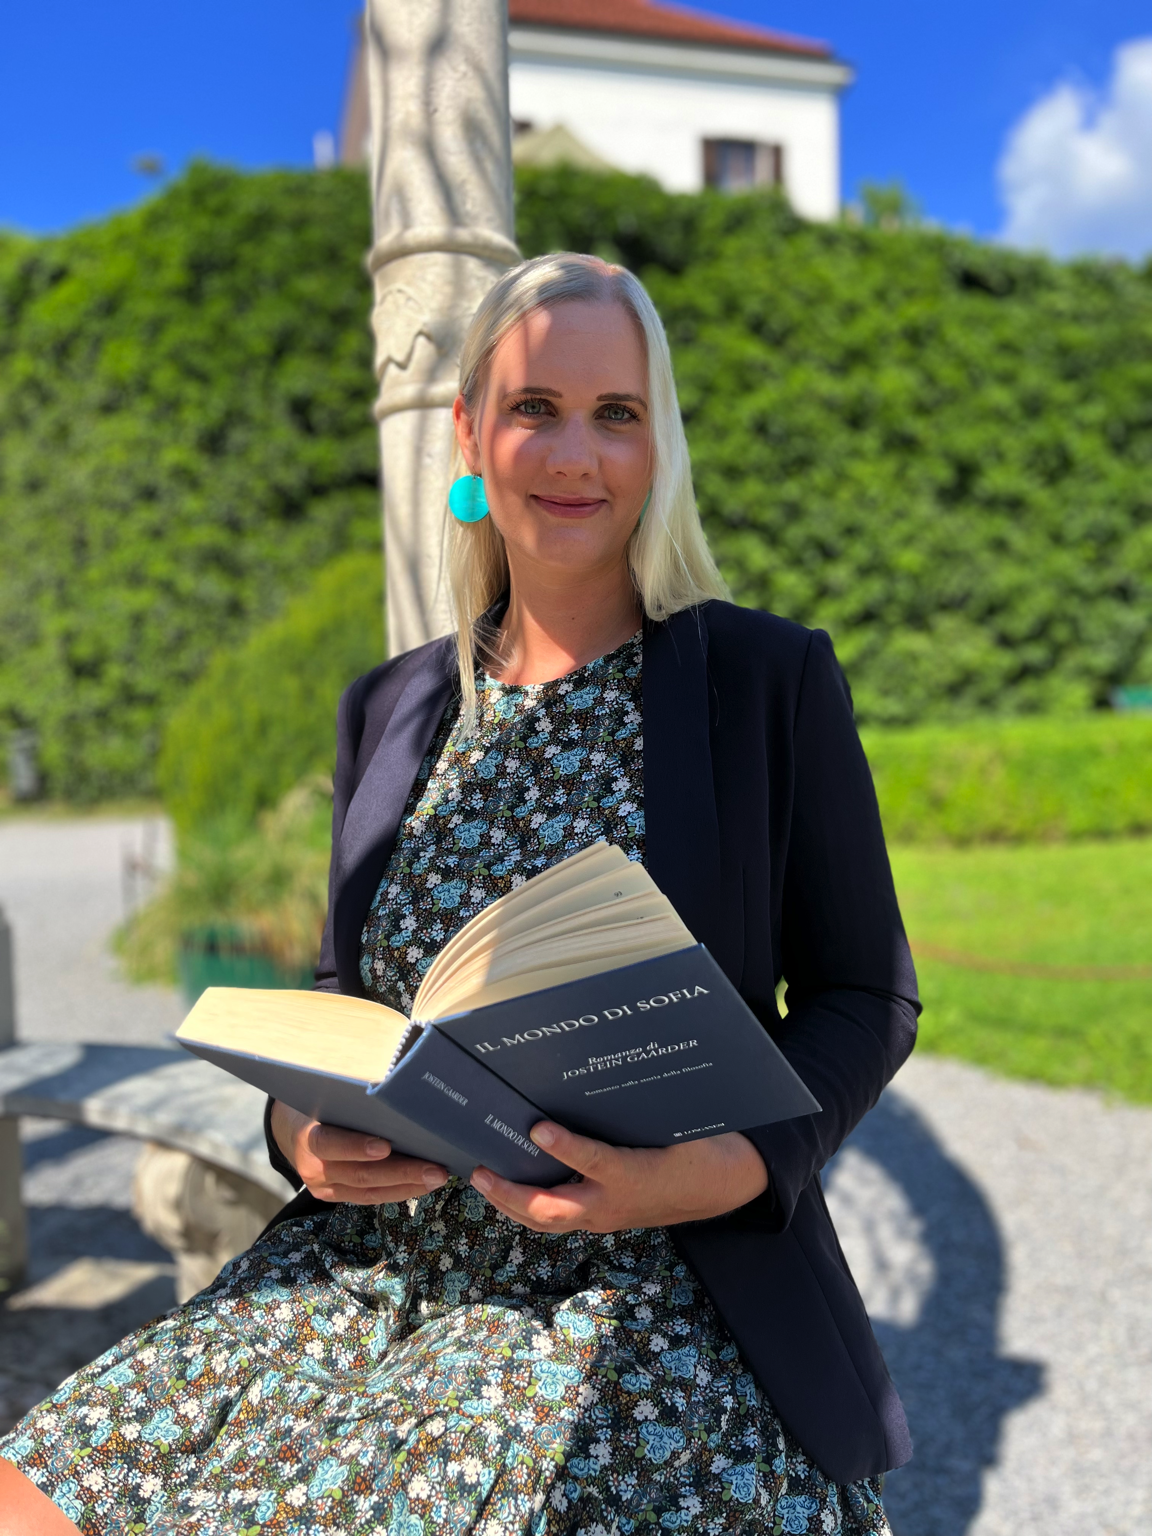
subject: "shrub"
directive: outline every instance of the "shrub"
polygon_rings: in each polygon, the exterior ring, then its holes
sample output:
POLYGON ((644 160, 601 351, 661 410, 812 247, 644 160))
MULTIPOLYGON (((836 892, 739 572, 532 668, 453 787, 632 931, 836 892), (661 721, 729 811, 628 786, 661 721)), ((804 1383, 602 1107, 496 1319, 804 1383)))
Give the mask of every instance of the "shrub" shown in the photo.
POLYGON ((887 229, 804 223, 776 196, 669 195, 650 182, 563 169, 525 170, 518 177, 518 226, 526 253, 561 245, 615 256, 641 271, 670 333, 699 499, 713 547, 739 601, 830 630, 849 674, 862 721, 903 725, 991 714, 1052 713, 1103 705, 1115 685, 1152 680, 1152 268, 1088 261, 1064 264, 928 229, 887 229))
POLYGON ((222 821, 234 828, 250 826, 260 812, 276 804, 293 785, 312 771, 331 771, 334 759, 336 702, 347 683, 383 660, 382 571, 379 555, 353 553, 329 562, 305 592, 290 601, 282 614, 259 629, 237 647, 219 652, 170 718, 164 736, 158 773, 166 804, 181 833, 195 832, 222 821))
POLYGON ((928 843, 1031 842, 1152 832, 1152 716, 1099 713, 1084 716, 977 722, 967 726, 864 730, 862 734, 877 790, 887 837, 893 842, 928 843))
POLYGON ((175 982, 182 942, 206 928, 228 930, 235 944, 275 965, 283 975, 300 977, 315 965, 327 907, 327 878, 330 846, 331 784, 321 776, 312 776, 293 788, 274 809, 262 813, 256 826, 241 831, 222 822, 181 837, 179 867, 160 892, 127 923, 117 936, 116 947, 129 976, 136 981, 175 982))
MULTIPOLYGON (((711 541, 739 600, 832 631, 865 722, 892 725, 1092 708, 1119 685, 1152 682, 1152 268, 1088 261, 1064 264, 932 230, 805 224, 778 195, 668 194, 648 179, 525 167, 517 177, 517 232, 526 255, 557 247, 597 250, 640 271, 666 321, 672 343, 699 497, 711 541)), ((218 648, 251 634, 337 552, 380 547, 368 284, 360 258, 371 237, 365 180, 358 172, 240 174, 201 163, 140 208, 59 237, 0 240, 0 726, 35 727, 49 794, 76 799, 151 792, 163 721, 218 648)))
POLYGON ((48 794, 78 800, 151 792, 163 718, 216 650, 273 615, 321 563, 344 549, 379 547, 377 436, 371 416, 370 288, 361 261, 371 235, 364 177, 354 172, 241 174, 201 163, 141 207, 61 236, 0 242, 0 723, 36 727, 48 794))

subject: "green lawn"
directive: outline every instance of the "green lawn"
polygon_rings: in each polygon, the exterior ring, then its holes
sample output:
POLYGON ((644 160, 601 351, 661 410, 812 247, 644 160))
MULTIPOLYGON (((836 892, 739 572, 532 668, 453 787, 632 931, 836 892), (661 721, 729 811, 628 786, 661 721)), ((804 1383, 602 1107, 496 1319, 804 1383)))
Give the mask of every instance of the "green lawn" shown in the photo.
POLYGON ((1001 1072, 1063 1085, 1082 1084, 1109 1089, 1135 1101, 1152 1102, 1152 838, 1136 838, 1039 845, 952 847, 894 846, 890 852, 902 909, 916 957, 924 1006, 919 1048, 967 1059, 1001 1072), (1145 967, 1149 975, 1130 979, 999 973, 931 954, 935 950, 992 964, 1041 968, 1145 967))

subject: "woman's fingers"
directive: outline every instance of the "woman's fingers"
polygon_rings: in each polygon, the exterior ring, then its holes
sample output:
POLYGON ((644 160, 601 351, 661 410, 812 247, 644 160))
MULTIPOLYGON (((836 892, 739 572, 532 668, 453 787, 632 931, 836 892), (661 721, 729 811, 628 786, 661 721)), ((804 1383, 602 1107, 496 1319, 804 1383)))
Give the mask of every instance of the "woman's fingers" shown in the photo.
POLYGON ((547 1232, 586 1231, 607 1232, 628 1228, 669 1225, 716 1216, 748 1203, 766 1190, 770 1177, 761 1155, 747 1138, 737 1133, 660 1149, 618 1148, 570 1132, 552 1122, 542 1121, 531 1129, 532 1140, 583 1176, 579 1183, 548 1190, 512 1183, 481 1167, 473 1172, 473 1185, 504 1214, 532 1229, 547 1232))
POLYGON ((319 1199, 333 1203, 348 1203, 360 1205, 377 1205, 400 1202, 421 1197, 429 1192, 423 1184, 402 1184, 390 1186, 369 1187, 336 1183, 316 1183, 308 1185, 309 1191, 319 1199))
POLYGON ((582 1181, 548 1190, 507 1180, 482 1167, 475 1170, 471 1182, 499 1211, 538 1231, 612 1230, 603 1224, 608 1218, 608 1207, 613 1204, 611 1186, 621 1178, 621 1153, 608 1145, 571 1132, 553 1122, 539 1121, 530 1132, 533 1140, 562 1162, 582 1175, 582 1181))
POLYGON ((313 1121, 308 1125, 304 1138, 307 1150, 317 1159, 324 1162, 378 1161, 391 1155, 391 1146, 387 1140, 342 1128, 313 1121))
POLYGON ((378 1204, 417 1198, 443 1185, 449 1177, 444 1167, 394 1153, 386 1139, 319 1122, 277 1101, 272 1110, 273 1132, 278 1144, 309 1190, 318 1198, 330 1202, 378 1204))
POLYGON ((295 1167, 311 1192, 325 1201, 376 1204, 419 1197, 444 1184, 448 1176, 444 1167, 393 1153, 387 1140, 312 1121, 302 1131, 295 1167))
POLYGON ((530 1131, 532 1140, 556 1158, 587 1178, 598 1179, 610 1173, 614 1163, 619 1161, 619 1151, 605 1143, 576 1134, 553 1122, 545 1120, 537 1123, 530 1131))
POLYGON ((375 1188, 392 1188, 396 1186, 411 1186, 423 1194, 444 1184, 448 1176, 445 1168, 417 1159, 393 1154, 385 1163, 351 1162, 325 1163, 325 1170, 335 1181, 356 1187, 375 1188))
POLYGON ((500 1177, 482 1166, 473 1171, 472 1183, 494 1207, 520 1223, 540 1232, 596 1230, 594 1209, 602 1200, 602 1191, 592 1184, 563 1185, 554 1190, 518 1184, 500 1177))
POLYGON ((330 1201, 363 1204, 378 1204, 420 1197, 446 1183, 447 1175, 443 1168, 414 1159, 397 1157, 375 1166, 365 1162, 327 1162, 316 1166, 305 1179, 306 1186, 319 1198, 330 1201))
POLYGON ((607 1208, 614 1203, 607 1188, 620 1177, 621 1153, 608 1145, 576 1134, 550 1121, 540 1121, 530 1130, 533 1141, 582 1175, 582 1182, 547 1190, 506 1180, 483 1168, 475 1170, 471 1182, 500 1211, 532 1229, 544 1232, 582 1230, 613 1230, 607 1208))

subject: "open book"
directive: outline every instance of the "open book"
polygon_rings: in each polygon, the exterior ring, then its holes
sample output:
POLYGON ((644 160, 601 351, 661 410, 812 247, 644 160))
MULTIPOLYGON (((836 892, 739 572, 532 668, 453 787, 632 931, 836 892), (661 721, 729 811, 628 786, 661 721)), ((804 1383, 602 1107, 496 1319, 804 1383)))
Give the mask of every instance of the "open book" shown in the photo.
POLYGON ((464 1176, 479 1162, 521 1183, 556 1184, 571 1173, 529 1140, 530 1127, 544 1116, 617 1145, 661 1146, 810 1113, 820 1108, 704 947, 699 946, 647 872, 612 844, 598 843, 557 863, 492 903, 461 929, 432 962, 415 997, 412 1018, 370 1000, 328 993, 209 988, 176 1032, 180 1044, 314 1118, 387 1137, 397 1151, 435 1161, 464 1176))

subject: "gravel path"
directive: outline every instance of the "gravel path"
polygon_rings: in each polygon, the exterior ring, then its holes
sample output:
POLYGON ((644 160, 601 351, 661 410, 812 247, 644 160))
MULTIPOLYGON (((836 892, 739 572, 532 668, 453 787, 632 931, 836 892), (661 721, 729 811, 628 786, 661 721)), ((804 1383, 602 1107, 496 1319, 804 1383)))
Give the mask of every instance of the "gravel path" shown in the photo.
MULTIPOLYGON (((921 1055, 912 1059, 827 1172, 828 1199, 909 1412, 918 1453, 909 1467, 889 1478, 887 1498, 897 1536, 1146 1536, 1152 1528, 1152 1110, 1108 1102, 1102 1095, 1007 1081, 958 1063, 921 1055)), ((127 1207, 135 1143, 43 1122, 25 1124, 26 1187, 32 1223, 33 1285, 0 1312, 0 1423, 17 1415, 75 1366, 172 1302, 168 1257, 137 1230, 127 1207)), ((106 952, 107 937, 122 917, 121 862, 125 843, 141 849, 143 823, 93 820, 0 823, 0 899, 16 932, 19 1018, 22 1037, 158 1042, 180 1021, 182 1005, 173 991, 126 986, 106 952)))
POLYGON ((924 1055, 912 1059, 836 1160, 827 1179, 830 1204, 908 1410, 917 1452, 910 1466, 889 1479, 887 1498, 897 1536, 1146 1536, 1152 1528, 1152 1110, 1111 1102, 1099 1094, 1003 1080, 973 1067, 924 1055))
MULTIPOLYGON (((31 1260, 28 1288, 0 1310, 0 1431, 71 1372, 174 1302, 171 1256, 142 1233, 129 1211, 132 1175, 140 1143, 50 1121, 24 1120, 22 1128, 31 1260)), ((112 1043, 159 1044, 178 1026, 186 1010, 174 988, 129 986, 122 980, 107 944, 139 890, 140 881, 125 877, 125 856, 167 867, 172 853, 168 825, 159 819, 66 818, 40 821, 21 818, 0 821, 0 905, 13 932, 18 1033, 22 1040, 73 1039, 112 1043)))
POLYGON ((23 1040, 69 1039, 126 1044, 157 1044, 179 1025, 185 1011, 175 990, 158 987, 129 987, 121 980, 107 941, 128 914, 133 882, 124 878, 125 859, 149 854, 159 868, 169 867, 172 835, 162 819, 67 818, 42 821, 22 819, 0 820, 0 901, 14 936, 18 1031, 23 1040))

